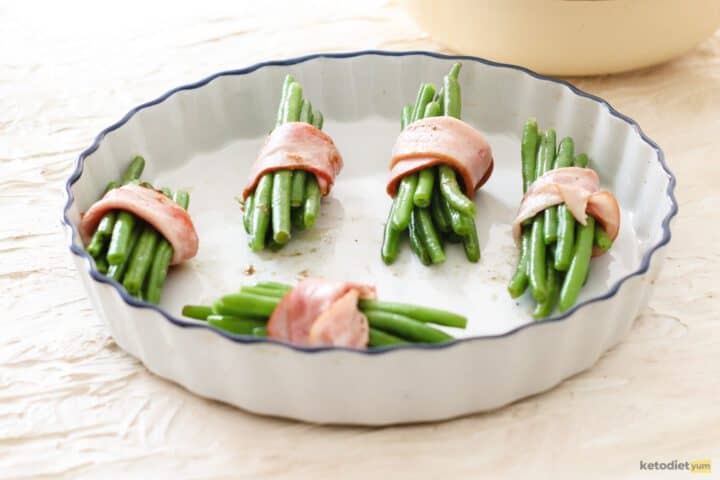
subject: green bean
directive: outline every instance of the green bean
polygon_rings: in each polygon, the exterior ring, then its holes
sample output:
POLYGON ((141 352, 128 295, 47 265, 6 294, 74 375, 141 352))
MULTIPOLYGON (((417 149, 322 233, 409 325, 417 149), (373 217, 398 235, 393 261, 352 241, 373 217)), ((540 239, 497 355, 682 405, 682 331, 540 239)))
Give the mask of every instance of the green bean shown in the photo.
POLYGON ((455 172, 452 168, 446 165, 441 165, 438 167, 440 191, 447 200, 450 206, 454 209, 466 215, 475 217, 476 209, 474 202, 467 197, 461 190, 458 184, 455 172))
MULTIPOLYGON (((537 236, 542 236, 543 231, 534 225, 543 218, 538 215, 523 226, 518 263, 516 270, 508 286, 508 290, 513 298, 517 298, 525 291, 530 280, 530 274, 533 267, 533 259, 539 264, 541 259, 535 257, 544 257, 545 253, 544 245, 539 245, 537 236), (537 251, 542 248, 542 252, 537 251)), ((524 193, 535 180, 538 172, 539 134, 536 120, 529 117, 524 126, 521 147, 521 164, 523 187, 524 193)), ((535 271, 535 280, 537 281, 545 267, 544 258, 542 258, 542 267, 540 272, 535 271)), ((542 291, 533 291, 533 295, 542 293, 542 291)), ((540 281, 541 287, 544 282, 540 281)))
POLYGON ((446 199, 439 191, 439 187, 438 185, 437 192, 438 205, 443 217, 445 218, 452 231, 458 235, 462 236, 468 234, 467 228, 469 225, 465 222, 462 214, 450 207, 446 199))
POLYGON ((119 211, 113 227, 113 231, 108 248, 107 258, 109 265, 119 265, 126 259, 129 253, 129 243, 131 234, 136 223, 136 218, 132 213, 125 211, 119 211))
POLYGON ((214 314, 212 307, 204 305, 184 305, 181 314, 185 317, 201 320, 206 320, 208 316, 214 314))
POLYGON ((470 225, 468 234, 463 237, 463 244, 466 256, 466 257, 470 262, 475 263, 479 261, 481 255, 480 251, 479 240, 475 223, 473 217, 466 217, 467 221, 470 225))
POLYGON ((441 205, 442 203, 441 194, 437 188, 435 188, 432 196, 430 208, 434 225, 442 232, 446 233, 451 230, 449 212, 447 218, 441 205))
POLYGON ((306 183, 306 197, 304 205, 304 225, 308 228, 312 227, 315 223, 320 209, 321 195, 320 188, 315 175, 308 175, 306 183))
POLYGON ((287 244, 287 242, 282 244, 277 242, 271 237, 265 240, 268 248, 273 252, 275 252, 279 251, 284 248, 287 244))
POLYGON ((552 313, 556 304, 559 291, 560 277, 561 273, 556 270, 552 258, 548 257, 546 261, 547 283, 547 298, 542 302, 537 304, 533 314, 534 318, 542 318, 546 317, 552 313))
POLYGON ((560 311, 566 311, 575 304, 576 300, 588 274, 594 236, 595 224, 595 219, 589 215, 585 226, 578 224, 578 231, 574 254, 569 268, 566 275, 560 292, 559 307, 560 311))
POLYGON ((606 230, 599 225, 596 225, 595 229, 594 244, 599 248, 603 250, 607 250, 611 248, 613 241, 610 237, 606 230))
POLYGON ((442 107, 438 101, 432 100, 434 101, 429 102, 426 107, 423 114, 422 118, 441 116, 443 113, 442 107))
POLYGON ((393 263, 397 257, 401 232, 393 227, 392 220, 395 207, 395 200, 393 200, 384 229, 383 240, 381 248, 381 257, 385 264, 389 265, 393 263))
POLYGON ((438 103, 440 107, 441 111, 441 115, 444 115, 445 110, 444 105, 444 86, 440 88, 434 99, 434 101, 438 103))
POLYGON ((405 129, 405 128, 411 121, 413 106, 412 104, 408 104, 404 106, 403 107, 401 114, 401 131, 405 129))
POLYGON ((166 239, 161 238, 157 246, 147 278, 145 289, 145 300, 151 303, 155 304, 159 303, 161 296, 162 288, 166 279, 169 266, 174 253, 173 248, 166 239))
POLYGON ((407 344, 408 342, 400 338, 377 329, 371 328, 369 330, 369 338, 368 347, 379 347, 386 346, 403 344, 407 344))
MULTIPOLYGON (((98 260, 100 257, 103 250, 105 250, 111 236, 117 212, 115 211, 109 211, 103 215, 86 249, 86 250, 94 259, 98 260)), ((113 189, 118 187, 118 182, 111 181, 106 185, 105 193, 113 189)))
POLYGON ((245 293, 262 296, 269 297, 276 297, 280 298, 285 295, 286 291, 271 287, 267 287, 255 285, 256 286, 244 286, 240 289, 240 293, 245 293))
POLYGON ((462 64, 458 62, 457 62, 452 65, 450 70, 448 74, 449 77, 454 78, 458 78, 460 70, 462 66, 462 64))
POLYGON ((415 211, 417 209, 413 209, 411 213, 411 219, 408 226, 409 237, 412 250, 413 250, 422 263, 426 266, 431 264, 431 259, 429 254, 425 248, 422 241, 417 223, 417 215, 415 211))
POLYGON ((283 84, 282 91, 277 114, 276 121, 276 127, 284 123, 285 113, 290 87, 291 84, 295 83, 295 79, 292 75, 288 74, 285 78, 283 84))
POLYGON ((243 317, 249 316, 252 317, 269 317, 272 313, 279 302, 279 298, 246 293, 237 293, 223 296, 218 300, 214 306, 218 313, 228 315, 243 317))
POLYGON ((376 311, 381 311, 389 313, 394 313, 406 316, 417 321, 458 328, 466 328, 467 324, 467 318, 461 315, 452 312, 410 304, 406 304, 374 300, 360 300, 358 305, 363 312, 376 311))
POLYGON ((173 195, 173 200, 182 208, 186 211, 189 207, 189 193, 183 190, 179 190, 173 195))
POLYGON ((136 295, 141 292, 146 275, 150 268, 152 262, 159 237, 158 232, 150 225, 146 225, 143 230, 131 257, 129 266, 123 280, 123 285, 131 295, 136 295))
POLYGON ((139 179, 144 169, 145 165, 145 159, 141 156, 138 155, 133 158, 131 162, 127 168, 122 178, 121 183, 126 184, 139 179))
POLYGON ((108 242, 111 237, 117 213, 116 211, 110 211, 104 214, 86 249, 91 256, 97 259, 108 242))
POLYGON ((254 197, 254 192, 249 194, 244 203, 243 208, 243 221, 245 230, 250 235, 252 227, 253 203, 254 197))
POLYGON ((96 268, 99 273, 106 274, 108 270, 108 265, 106 259, 102 256, 98 256, 98 257, 94 259, 96 268))
POLYGON ((307 227, 305 226, 304 213, 304 203, 299 207, 291 209, 291 220, 294 227, 299 230, 303 230, 307 227))
MULTIPOLYGON (((570 211, 565 205, 560 205, 556 207, 558 216, 557 241, 555 248, 554 263, 556 270, 562 271, 566 271, 569 267, 573 254, 574 246, 575 220, 570 211)), ((574 159, 574 143, 571 138, 567 137, 560 142, 555 168, 563 168, 572 166, 574 159)))
POLYGON ((307 100, 303 98, 301 105, 300 113, 299 114, 298 121, 310 124, 312 124, 312 107, 311 103, 307 100))
POLYGON ((273 281, 266 281, 262 282, 258 282, 255 286, 270 289, 274 289, 279 290, 285 292, 285 293, 293 288, 293 287, 287 284, 282 283, 273 281))
POLYGON ((295 82, 290 84, 286 104, 283 113, 283 123, 296 122, 299 120, 302 107, 302 96, 303 90, 299 83, 295 82))
POLYGON ((448 75, 444 77, 442 90, 444 94, 443 102, 444 114, 456 118, 461 118, 461 111, 462 105, 460 87, 458 80, 458 76, 460 68, 460 64, 456 62, 451 69, 448 75))
POLYGON ((408 228, 409 223, 414 204, 413 201, 414 193, 416 189, 418 180, 417 174, 413 173, 402 178, 397 189, 395 200, 395 207, 392 220, 394 228, 399 231, 403 231, 408 228))
POLYGON ((559 145, 557 156, 555 164, 555 168, 563 168, 573 166, 574 158, 574 144, 573 139, 569 137, 564 137, 559 145))
POLYGON ((556 241, 557 241, 558 229, 558 211, 556 207, 548 207, 543 211, 544 219, 544 240, 547 246, 549 245, 556 241))
POLYGON ((441 205, 443 212, 446 212, 450 219, 450 224, 453 232, 459 236, 463 237, 469 234, 471 225, 469 221, 470 217, 465 215, 451 207, 445 198, 441 195, 443 202, 441 205))
POLYGON ((557 206, 558 216, 558 236, 555 248, 555 256, 554 265, 556 270, 563 271, 567 271, 571 262, 573 254, 575 238, 574 237, 576 220, 565 204, 557 206))
POLYGON ((421 343, 439 343, 452 340, 453 337, 442 331, 429 326, 423 323, 408 317, 399 314, 376 310, 370 310, 365 313, 371 328, 375 328, 408 340, 421 343))
POLYGON ((254 204, 249 245, 253 251, 257 252, 263 249, 265 245, 265 238, 267 233, 270 220, 271 200, 273 187, 273 175, 267 174, 262 176, 254 192, 254 204))
MULTIPOLYGON (((163 286, 165 282, 170 263, 174 254, 174 250, 167 239, 160 236, 153 261, 145 283, 145 292, 144 297, 146 301, 157 304, 160 300, 163 286)), ((172 197, 176 204, 185 210, 189 208, 189 193, 179 189, 172 197)), ((171 194, 168 190, 167 195, 171 194)))
POLYGON ((307 173, 305 170, 298 169, 292 172, 290 205, 294 208, 300 207, 304 201, 305 197, 305 188, 307 173))
MULTIPOLYGON (((98 259, 107 246, 112 233, 117 213, 116 211, 109 211, 103 215, 87 247, 87 251, 93 258, 98 259)), ((125 175, 134 175, 137 170, 137 166, 138 162, 131 162, 131 165, 125 173, 125 175)), ((119 183, 115 181, 111 181, 106 185, 105 194, 111 190, 119 187, 119 183)), ((141 165, 140 171, 143 170, 141 165)), ((144 160, 142 164, 144 167, 144 160)))
POLYGON ((536 173, 536 159, 539 139, 537 121, 533 118, 529 118, 525 124, 523 132, 521 147, 522 176, 523 182, 523 192, 526 192, 530 185, 534 182, 536 173))
POLYGON ((531 234, 528 264, 528 273, 529 283, 533 296, 537 302, 543 302, 547 298, 546 253, 546 248, 543 236, 543 216, 537 215, 534 220, 531 229, 531 234))
POLYGON ((520 248, 519 258, 516 270, 508 285, 508 290, 512 298, 516 298, 522 295, 527 288, 529 279, 527 274, 528 268, 527 269, 529 255, 531 236, 531 227, 523 227, 520 248))
MULTIPOLYGON (((552 128, 543 134, 542 140, 539 153, 538 165, 543 167, 538 171, 538 177, 555 168, 556 152, 556 133, 552 128)), ((544 212, 544 239, 547 246, 556 240, 558 228, 557 208, 547 208, 544 212)))
POLYGON ((589 158, 586 153, 581 153, 575 157, 574 164, 574 166, 582 168, 587 168, 587 167, 589 163, 589 158))
POLYGON ((220 329, 236 334, 247 335, 251 335, 254 329, 259 327, 263 327, 264 323, 254 319, 213 314, 207 317, 207 323, 220 329))
POLYGON ((556 133, 554 129, 550 129, 544 132, 543 132, 538 155, 537 177, 542 175, 555 168, 555 164, 557 156, 556 133))
POLYGON ((434 185, 436 173, 434 168, 427 168, 418 172, 418 182, 413 197, 413 202, 416 207, 429 207, 434 185))
POLYGON ((428 83, 421 84, 412 113, 411 119, 411 123, 423 118, 427 104, 431 102, 435 95, 435 85, 428 83))
POLYGON ((420 239, 433 264, 445 263, 446 258, 441 241, 434 227, 429 209, 416 207, 413 215, 417 215, 417 223, 420 239))
POLYGON ((292 185, 292 171, 288 170, 280 170, 273 173, 272 205, 271 210, 273 234, 273 240, 279 244, 284 244, 288 242, 291 236, 290 203, 290 197, 292 185))
POLYGON ((263 338, 268 336, 267 332, 267 328, 263 326, 261 326, 253 328, 251 334, 256 337, 261 337, 263 338))
POLYGON ((136 245, 143 227, 138 225, 131 231, 128 247, 128 254, 122 263, 114 265, 110 264, 108 268, 107 276, 119 282, 121 281, 130 262, 130 259, 135 250, 136 245))
POLYGON ((324 120, 323 114, 319 111, 318 112, 317 110, 313 112, 313 120, 312 124, 317 128, 321 130, 322 130, 323 126, 324 120))

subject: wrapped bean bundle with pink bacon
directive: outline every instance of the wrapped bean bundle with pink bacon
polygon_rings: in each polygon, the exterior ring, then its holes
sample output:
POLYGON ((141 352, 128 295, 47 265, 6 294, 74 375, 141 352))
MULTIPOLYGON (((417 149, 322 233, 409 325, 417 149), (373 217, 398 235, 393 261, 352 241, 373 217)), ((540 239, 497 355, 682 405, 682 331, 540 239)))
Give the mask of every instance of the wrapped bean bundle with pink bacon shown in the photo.
POLYGON ((467 320, 464 316, 442 310, 414 305, 376 300, 376 290, 374 286, 360 283, 316 278, 305 278, 294 287, 276 282, 261 282, 252 286, 242 287, 239 292, 222 296, 211 305, 186 305, 182 312, 184 316, 206 321, 212 326, 233 334, 266 337, 302 346, 316 347, 331 346, 361 349, 413 343, 441 343, 454 339, 451 335, 431 324, 457 328, 466 328, 467 320))
POLYGON ((548 316, 558 307, 560 311, 566 311, 575 304, 589 272, 591 258, 606 253, 619 233, 620 221, 620 209, 614 194, 600 188, 600 180, 596 172, 588 167, 589 160, 586 154, 575 155, 573 138, 565 137, 557 146, 555 130, 550 129, 541 133, 534 118, 525 123, 522 141, 521 154, 524 195, 513 226, 513 235, 520 252, 517 269, 507 288, 513 298, 519 297, 529 288, 537 304, 533 316, 540 318, 548 316))
POLYGON ((424 265, 439 264, 445 261, 444 241, 462 243, 468 260, 476 263, 480 258, 480 249, 475 223, 476 207, 472 199, 475 193, 489 178, 493 169, 493 158, 491 148, 481 133, 469 124, 461 120, 461 100, 458 79, 460 64, 456 63, 444 78, 443 87, 436 93, 435 86, 429 83, 421 85, 415 104, 408 104, 402 109, 401 130, 392 152, 390 179, 386 192, 394 199, 385 227, 381 256, 386 265, 393 263, 397 257, 401 235, 407 230, 412 249, 424 265))
POLYGON ((244 227, 249 236, 249 245, 253 251, 262 251, 267 245, 273 250, 280 249, 290 241, 293 228, 301 230, 313 227, 319 214, 321 197, 329 194, 336 178, 343 166, 343 160, 332 139, 322 131, 323 115, 318 111, 313 111, 311 103, 303 97, 302 87, 290 74, 285 79, 275 127, 266 140, 251 169, 247 184, 243 191, 244 227))
POLYGON ((184 191, 172 192, 168 189, 156 190, 151 184, 139 182, 146 161, 137 155, 130 164, 120 182, 110 182, 102 198, 93 204, 83 215, 80 226, 80 232, 88 252, 92 256, 99 271, 122 284, 130 295, 158 304, 169 267, 193 258, 198 250, 198 237, 188 212, 189 194, 184 191))

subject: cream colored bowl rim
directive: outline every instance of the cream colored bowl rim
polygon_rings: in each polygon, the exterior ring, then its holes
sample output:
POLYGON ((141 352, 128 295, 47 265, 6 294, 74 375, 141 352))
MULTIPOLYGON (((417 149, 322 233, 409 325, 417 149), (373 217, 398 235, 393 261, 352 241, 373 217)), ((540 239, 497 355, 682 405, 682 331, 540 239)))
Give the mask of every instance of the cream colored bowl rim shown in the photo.
POLYGON ((675 195, 676 177, 668 167, 663 150, 645 134, 635 120, 617 110, 605 99, 581 90, 567 81, 540 74, 523 66, 492 61, 484 58, 464 55, 448 55, 424 50, 404 51, 362 50, 342 53, 320 53, 280 60, 263 61, 243 68, 218 72, 196 82, 173 88, 155 99, 132 108, 117 122, 104 129, 96 136, 91 145, 79 154, 74 169, 65 184, 66 201, 62 214, 62 223, 69 231, 69 248, 72 253, 84 259, 91 278, 97 282, 111 285, 127 305, 134 308, 149 309, 158 313, 173 325, 183 328, 210 330, 233 342, 244 344, 268 343, 281 345, 298 352, 311 353, 338 351, 363 355, 375 355, 407 350, 434 350, 452 348, 462 343, 492 340, 514 335, 521 331, 549 323, 562 321, 593 303, 606 301, 614 297, 624 283, 631 278, 646 273, 655 252, 671 240, 670 222, 678 213, 678 205, 675 195), (654 150, 658 162, 668 178, 666 196, 670 201, 670 208, 661 223, 662 237, 643 254, 639 267, 616 281, 604 294, 593 297, 577 304, 567 311, 540 321, 525 324, 501 334, 464 337, 440 344, 412 344, 362 350, 339 347, 310 347, 300 346, 277 340, 233 334, 208 325, 187 321, 170 313, 161 307, 130 296, 118 282, 100 273, 94 268, 91 257, 76 241, 79 236, 76 226, 70 221, 68 214, 75 201, 71 188, 82 176, 85 159, 96 151, 107 134, 122 127, 138 112, 161 103, 179 92, 201 88, 219 77, 247 75, 262 68, 273 66, 289 66, 321 58, 340 60, 362 56, 404 57, 409 56, 424 56, 438 59, 477 62, 491 67, 504 68, 520 71, 535 78, 563 85, 579 97, 584 97, 602 105, 609 114, 621 120, 633 129, 644 142, 654 150))

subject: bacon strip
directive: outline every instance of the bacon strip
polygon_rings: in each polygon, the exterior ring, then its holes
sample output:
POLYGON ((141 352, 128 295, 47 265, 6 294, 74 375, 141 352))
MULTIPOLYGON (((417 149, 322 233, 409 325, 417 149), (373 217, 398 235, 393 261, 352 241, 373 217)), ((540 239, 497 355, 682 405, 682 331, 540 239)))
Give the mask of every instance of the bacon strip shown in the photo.
POLYGON ((261 177, 265 174, 276 170, 299 169, 307 170, 316 176, 322 195, 327 195, 343 166, 343 160, 336 146, 329 136, 317 128, 304 122, 290 122, 278 126, 267 138, 257 158, 251 167, 248 182, 243 192, 243 198, 247 198, 254 190, 261 177))
POLYGON ((471 199, 475 192, 488 180, 492 172, 494 163, 491 148, 481 133, 470 125, 453 117, 443 116, 425 118, 408 125, 400 134, 395 143, 390 164, 391 177, 386 189, 388 194, 394 198, 399 181, 405 176, 439 164, 446 164, 453 168, 462 177, 466 194, 471 199))
MULTIPOLYGON (((552 170, 547 172, 536 180, 528 189, 523 198, 512 227, 514 240, 519 244, 523 223, 548 207, 564 203, 579 223, 586 226, 588 214, 594 217, 614 241, 619 232, 620 218, 620 210, 616 198, 610 191, 600 190, 600 181, 596 172, 590 168, 566 167, 552 170)), ((593 248, 593 257, 605 253, 601 249, 593 248)))
POLYGON ((357 308, 358 299, 375 299, 375 288, 371 286, 347 282, 332 281, 319 278, 308 278, 301 282, 283 297, 271 316, 267 325, 268 337, 293 343, 298 345, 315 346, 339 346, 355 348, 366 348, 369 337, 369 329, 367 318, 357 308))
POLYGON ((79 228, 82 239, 87 244, 95 231, 102 217, 111 210, 123 210, 128 211, 150 224, 169 241, 174 250, 171 265, 178 264, 195 256, 198 249, 198 237, 189 214, 180 206, 160 192, 152 189, 135 184, 128 184, 109 191, 83 215, 79 228))

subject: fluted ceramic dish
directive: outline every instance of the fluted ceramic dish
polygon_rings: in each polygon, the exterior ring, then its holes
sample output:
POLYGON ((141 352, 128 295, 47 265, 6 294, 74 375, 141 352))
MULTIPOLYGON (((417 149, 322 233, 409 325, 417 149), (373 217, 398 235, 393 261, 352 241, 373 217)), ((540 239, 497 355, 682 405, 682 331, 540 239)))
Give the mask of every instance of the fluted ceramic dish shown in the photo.
POLYGON ((68 201, 63 213, 71 250, 95 309, 108 324, 117 343, 155 373, 199 394, 259 413, 316 422, 375 425, 438 420, 494 408, 553 387, 567 377, 592 366, 607 349, 619 342, 646 301, 661 261, 661 249, 670 239, 669 222, 676 212, 673 177, 664 162, 661 150, 630 120, 603 101, 560 81, 546 78, 522 68, 469 57, 451 57, 425 52, 361 52, 319 55, 266 63, 214 75, 197 83, 177 88, 135 109, 101 133, 81 156, 67 185, 68 201), (439 81, 457 59, 462 62, 463 119, 485 132, 493 148, 496 163, 494 175, 476 197, 482 260, 470 265, 457 245, 449 248, 447 263, 429 268, 422 266, 404 245, 396 265, 384 266, 379 255, 383 226, 391 202, 385 193, 389 155, 398 130, 400 106, 413 100, 420 81, 439 81), (577 151, 587 151, 605 186, 615 192, 623 211, 620 235, 609 253, 593 261, 591 275, 575 308, 541 322, 532 321, 530 300, 510 300, 505 287, 517 261, 510 226, 521 197, 519 142, 523 122, 532 115, 543 128, 555 127, 559 136, 574 136, 577 151), (265 280, 293 282, 306 274, 374 283, 382 299, 447 308, 467 315, 468 330, 451 332, 459 339, 442 345, 359 351, 337 348, 304 348, 267 340, 232 335, 180 316, 182 304, 208 302, 243 285, 265 280), (290 72, 302 83, 306 97, 325 114, 325 131, 333 137, 346 161, 331 196, 325 199, 316 228, 297 234, 282 252, 250 253, 236 197, 241 191, 250 165, 275 118, 282 80, 290 72), (157 185, 190 190, 190 211, 201 238, 198 257, 171 272, 159 308, 129 297, 119 284, 96 272, 76 233, 80 216, 137 153, 145 156, 148 166, 143 178, 157 185))

